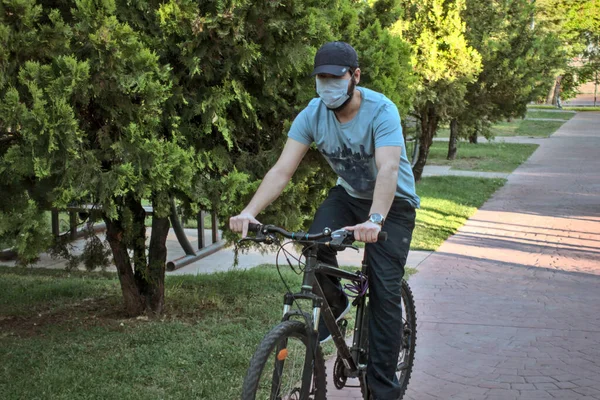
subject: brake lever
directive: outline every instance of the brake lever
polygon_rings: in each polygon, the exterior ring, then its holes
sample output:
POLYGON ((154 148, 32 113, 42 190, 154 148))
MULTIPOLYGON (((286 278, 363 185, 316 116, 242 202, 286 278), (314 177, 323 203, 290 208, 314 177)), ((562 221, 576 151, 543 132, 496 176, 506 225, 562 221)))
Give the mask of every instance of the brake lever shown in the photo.
POLYGON ((333 248, 335 250, 343 250, 347 248, 355 249, 358 253, 359 251, 358 247, 352 245, 352 242, 348 244, 347 242, 353 237, 352 233, 342 229, 340 229, 331 233, 332 240, 328 243, 329 247, 333 248))

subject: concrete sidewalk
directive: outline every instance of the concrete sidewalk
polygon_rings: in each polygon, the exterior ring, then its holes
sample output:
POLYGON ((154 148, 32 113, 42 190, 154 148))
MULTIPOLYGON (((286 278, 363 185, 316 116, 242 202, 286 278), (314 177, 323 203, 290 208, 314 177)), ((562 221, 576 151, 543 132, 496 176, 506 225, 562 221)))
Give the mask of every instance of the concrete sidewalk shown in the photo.
MULTIPOLYGON (((419 272, 409 280, 416 298, 418 329, 415 369, 405 399, 416 400, 447 399, 499 400, 530 399, 600 399, 600 156, 600 113, 579 113, 549 138, 544 140, 530 159, 511 174, 506 184, 453 236, 419 266, 419 272)), ((360 399, 360 391, 356 389, 337 390, 329 385, 329 399, 360 399)))
MULTIPOLYGON (((239 253, 238 265, 234 267, 234 247, 227 247, 208 256, 174 271, 167 271, 166 275, 180 275, 189 274, 193 275, 206 273, 223 272, 235 269, 249 269, 264 264, 275 264, 277 255, 276 251, 268 251, 264 252, 259 249, 254 249, 239 253)), ((348 249, 338 253, 338 261, 340 266, 361 266, 364 253, 363 249, 356 250, 348 249)), ((170 230, 167 240, 168 261, 183 257, 185 253, 177 240, 174 231, 170 230)), ((42 253, 38 262, 33 265, 37 268, 65 269, 66 265, 65 259, 54 259, 47 253, 42 253)), ((409 254, 406 265, 413 268, 417 267, 433 252, 411 250, 409 254)), ((78 255, 82 253, 85 239, 80 239, 72 243, 72 253, 78 255)), ((197 244, 197 229, 186 229, 186 234, 194 248, 197 244)), ((206 229, 205 234, 206 243, 211 243, 211 231, 206 229)), ((1 261, 0 265, 15 266, 16 261, 1 261)), ((282 253, 279 257, 279 264, 287 264, 285 257, 282 253)), ((294 251, 292 247, 286 246, 287 250, 291 252, 295 257, 299 256, 298 252, 294 251)), ((116 267, 110 266, 106 271, 116 271, 116 267)), ((105 235, 101 232, 98 236, 102 241, 105 235)), ((150 229, 148 229, 147 239, 148 243, 150 239, 150 229)), ((296 262, 291 258, 292 263, 296 262)))
POLYGON ((477 171, 455 170, 450 166, 436 165, 430 165, 425 167, 422 175, 423 177, 436 176, 464 176, 469 177, 492 178, 506 178, 511 174, 502 172, 489 172, 477 171))
MULTIPOLYGON (((480 143, 513 143, 536 144, 540 144, 548 138, 545 137, 540 137, 518 136, 497 136, 491 140, 486 139, 485 137, 479 136, 477 141, 480 143)), ((449 137, 434 137, 433 141, 449 142, 449 137)), ((468 139, 462 139, 466 142, 468 139)))
POLYGON ((542 121, 559 122, 563 122, 567 121, 565 119, 551 118, 525 118, 524 120, 538 121, 542 121))
POLYGON ((544 112, 563 113, 569 113, 573 114, 577 112, 576 111, 560 109, 556 108, 550 108, 552 109, 544 108, 539 108, 531 107, 526 111, 531 112, 544 112))

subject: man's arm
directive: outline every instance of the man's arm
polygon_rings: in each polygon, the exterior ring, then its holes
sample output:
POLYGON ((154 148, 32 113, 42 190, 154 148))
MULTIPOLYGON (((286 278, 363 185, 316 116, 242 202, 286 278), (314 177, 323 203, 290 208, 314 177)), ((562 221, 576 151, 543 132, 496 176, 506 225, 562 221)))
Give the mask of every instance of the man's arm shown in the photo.
MULTIPOLYGON (((398 172, 402 147, 398 146, 383 146, 375 149, 376 163, 378 171, 374 193, 373 202, 369 214, 378 213, 386 217, 393 202, 397 188, 398 172)), ((346 227, 346 229, 354 231, 355 239, 361 241, 368 243, 373 243, 377 241, 377 236, 381 230, 381 226, 370 221, 365 222, 351 227, 346 227)))
POLYGON ((277 199, 290 180, 304 156, 310 147, 289 137, 278 160, 265 176, 257 191, 250 202, 246 207, 239 215, 230 218, 230 229, 235 232, 242 232, 242 237, 246 237, 249 223, 260 223, 254 218, 270 204, 277 199))
POLYGON ((378 170, 373 200, 369 215, 378 213, 386 217, 393 202, 397 187, 399 166, 402 147, 396 146, 384 146, 376 149, 375 153, 376 163, 378 170))

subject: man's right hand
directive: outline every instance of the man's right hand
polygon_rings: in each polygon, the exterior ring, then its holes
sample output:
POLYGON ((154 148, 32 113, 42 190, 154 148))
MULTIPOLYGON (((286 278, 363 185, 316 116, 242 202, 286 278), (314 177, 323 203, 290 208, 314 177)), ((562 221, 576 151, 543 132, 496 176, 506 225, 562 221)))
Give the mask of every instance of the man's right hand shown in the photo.
POLYGON ((230 229, 234 232, 242 232, 242 238, 245 238, 247 235, 249 223, 260 224, 260 222, 251 214, 247 212, 243 212, 238 215, 230 218, 229 225, 230 229))

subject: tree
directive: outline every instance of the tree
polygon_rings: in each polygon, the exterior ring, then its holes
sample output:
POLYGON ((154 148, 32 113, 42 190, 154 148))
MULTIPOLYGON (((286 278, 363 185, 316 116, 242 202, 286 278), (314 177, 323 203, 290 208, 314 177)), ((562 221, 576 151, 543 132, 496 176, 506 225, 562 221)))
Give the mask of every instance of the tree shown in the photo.
MULTIPOLYGON (((170 226, 167 217, 170 186, 184 191, 193 177, 193 151, 178 145, 176 132, 166 139, 161 112, 171 94, 169 70, 142 41, 140 36, 127 24, 117 21, 115 2, 107 1, 101 4, 85 1, 78 2, 73 9, 54 4, 45 9, 33 1, 4 2, 2 29, 4 33, 2 47, 8 50, 2 60, 2 75, 0 119, 5 131, 0 171, 8 187, 9 220, 16 214, 20 198, 39 214, 51 206, 63 208, 73 202, 92 202, 98 206, 107 225, 107 235, 117 267, 128 314, 135 315, 147 309, 157 312, 162 311, 164 286, 165 237, 170 226), (141 198, 151 199, 154 208, 153 229, 147 258, 146 253, 144 225, 145 212, 141 205, 141 198), (133 249, 133 261, 128 253, 133 249)), ((18 228, 19 236, 32 237, 41 235, 32 226, 23 225, 18 228)), ((39 247, 34 244, 21 255, 32 258, 39 247)))
MULTIPOLYGON (((298 83, 307 72, 316 46, 330 36, 325 15, 313 5, 299 4, 291 8, 274 3, 236 2, 202 2, 135 3, 127 14, 120 11, 129 5, 108 0, 101 3, 81 0, 72 10, 58 3, 45 8, 29 0, 27 12, 22 11, 22 2, 4 2, 2 26, 3 48, 9 49, 3 61, 1 122, 6 131, 2 141, 2 182, 9 182, 9 204, 30 204, 39 211, 51 206, 64 207, 73 202, 91 202, 99 208, 107 225, 107 236, 119 274, 127 314, 136 316, 146 310, 160 314, 164 303, 165 241, 169 227, 168 212, 172 196, 218 209, 225 215, 257 184, 257 179, 277 150, 273 145, 281 143, 285 120, 297 104, 307 98, 309 91, 298 83), (144 199, 150 199, 154 210, 150 243, 146 246, 144 199), (131 24, 121 22, 117 17, 129 16, 131 24)), ((302 220, 300 207, 312 207, 312 197, 319 189, 305 183, 329 178, 316 169, 305 169, 298 176, 286 200, 293 205, 285 214, 295 226, 302 220)), ((34 234, 34 226, 19 226, 20 235, 34 234)))
POLYGON ((556 70, 566 65, 565 55, 560 49, 558 39, 552 34, 541 34, 538 28, 532 28, 531 23, 534 13, 534 5, 528 0, 497 0, 493 1, 467 0, 467 7, 462 13, 467 26, 466 35, 468 43, 476 49, 482 58, 482 70, 475 81, 468 84, 465 97, 467 105, 453 119, 448 155, 449 160, 456 156, 456 138, 468 136, 472 142, 476 142, 478 133, 488 136, 490 124, 503 119, 519 117, 524 115, 528 103, 538 98, 548 90, 552 77, 556 70))
POLYGON ((539 23, 541 32, 551 33, 559 37, 562 48, 573 62, 568 66, 558 71, 555 84, 548 94, 546 101, 555 103, 557 95, 557 84, 560 77, 560 90, 563 94, 562 97, 574 97, 578 92, 577 86, 583 82, 593 81, 598 72, 600 63, 598 60, 600 51, 598 50, 600 35, 600 0, 577 1, 573 0, 539 0, 536 4, 536 19, 539 23))
POLYGON ((404 39, 390 28, 397 22, 402 15, 398 0, 380 0, 373 3, 372 7, 367 7, 360 19, 358 32, 348 39, 354 46, 360 56, 361 69, 365 75, 361 75, 361 85, 382 93, 395 103, 402 117, 406 116, 412 108, 417 80, 411 61, 411 47, 404 39))
POLYGON ((416 181, 420 180, 434 136, 441 121, 446 120, 464 105, 464 97, 467 84, 475 80, 481 68, 480 55, 466 43, 465 35, 465 26, 460 15, 465 6, 465 1, 425 0, 427 1, 405 0, 401 3, 405 11, 404 20, 397 23, 395 29, 411 44, 414 68, 419 80, 419 84, 414 104, 414 114, 420 125, 419 157, 413 169, 416 181))
MULTIPOLYGON (((122 288, 126 312, 130 315, 163 311, 166 246, 170 202, 177 197, 190 213, 200 207, 216 211, 222 221, 242 209, 281 150, 292 118, 315 94, 310 76, 315 50, 325 41, 358 35, 361 16, 366 6, 349 1, 319 0, 284 2, 237 0, 218 0, 199 2, 188 0, 154 1, 78 0, 73 4, 63 1, 38 3, 34 0, 8 0, 0 5, 0 181, 3 196, 0 235, 17 235, 19 256, 31 259, 47 246, 48 238, 41 229, 44 209, 85 202, 96 206, 107 226, 107 235, 122 288), (143 201, 150 201, 153 207, 152 232, 147 246, 143 201)), ((297 230, 306 223, 335 178, 316 151, 312 150, 279 200, 260 218, 264 222, 276 222, 297 230)), ((387 75, 392 73, 403 74, 408 67, 405 48, 373 21, 369 29, 373 36, 363 39, 381 50, 362 60, 379 82, 393 83, 400 93, 406 79, 387 75), (385 54, 396 58, 379 67, 376 61, 385 54)))
POLYGON ((584 2, 574 5, 569 15, 568 21, 565 25, 566 30, 571 33, 575 37, 579 44, 580 54, 584 63, 579 69, 575 71, 579 76, 580 82, 593 82, 595 87, 594 92, 594 105, 596 107, 598 86, 600 80, 600 0, 593 0, 584 2))

